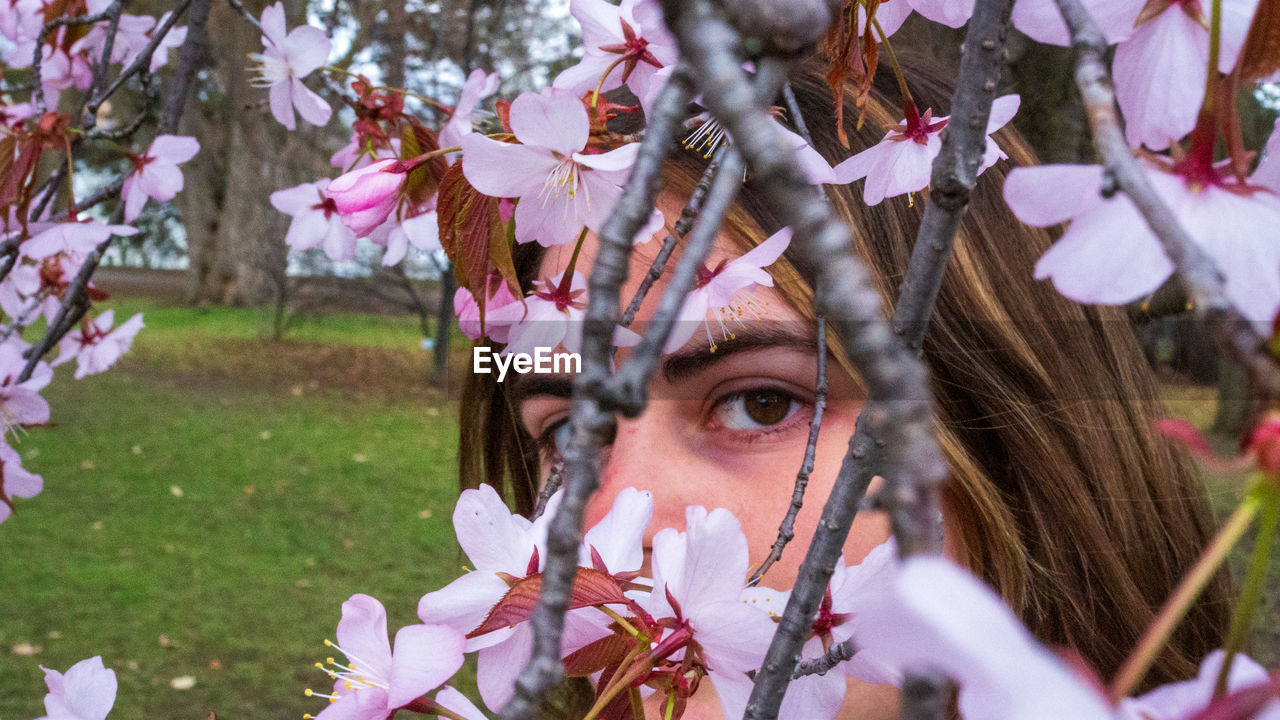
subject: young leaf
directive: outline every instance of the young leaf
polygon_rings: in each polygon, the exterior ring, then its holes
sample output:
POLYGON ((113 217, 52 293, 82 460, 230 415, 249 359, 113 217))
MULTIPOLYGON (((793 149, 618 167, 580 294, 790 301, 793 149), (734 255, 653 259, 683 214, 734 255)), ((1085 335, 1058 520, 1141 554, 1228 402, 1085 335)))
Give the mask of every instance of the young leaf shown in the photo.
MULTIPOLYGON (((541 573, 518 580, 491 610, 485 620, 467 636, 475 637, 529 620, 541 590, 542 577, 541 573)), ((608 575, 592 569, 579 568, 570 599, 569 608, 574 609, 604 604, 626 603, 626 599, 617 583, 608 575)))

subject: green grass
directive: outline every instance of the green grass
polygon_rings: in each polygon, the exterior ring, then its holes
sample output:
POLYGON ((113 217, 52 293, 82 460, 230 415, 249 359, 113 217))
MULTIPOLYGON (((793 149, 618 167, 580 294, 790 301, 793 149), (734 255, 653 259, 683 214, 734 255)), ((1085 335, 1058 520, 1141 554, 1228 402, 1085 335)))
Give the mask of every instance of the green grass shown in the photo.
POLYGON ((119 369, 75 382, 66 367, 46 392, 57 428, 32 430, 18 445, 27 467, 45 475, 46 489, 1 526, 0 580, 9 609, 0 625, 0 717, 40 717, 44 686, 38 664, 60 669, 98 653, 120 678, 115 718, 204 718, 210 709, 224 718, 295 718, 322 706, 302 695, 304 688, 327 685, 312 663, 332 653, 321 644, 333 634, 342 601, 355 592, 368 592, 387 604, 392 630, 414 621, 417 598, 454 577, 460 562, 449 519, 456 496, 456 412, 420 384, 423 353, 386 350, 401 339, 418 336, 383 318, 329 317, 298 329, 309 340, 272 343, 258 339, 253 312, 146 307, 148 327, 119 369), (369 379, 344 368, 323 387, 314 386, 306 360, 324 347, 335 357, 362 356, 367 366, 405 370, 369 379), (242 374, 223 377, 189 372, 218 365, 239 367, 245 353, 258 355, 246 368, 285 364, 265 382, 242 374), (195 678, 194 688, 178 691, 169 683, 182 675, 195 678), (374 380, 401 387, 395 392, 367 392, 374 380), (41 648, 35 656, 12 652, 23 645, 41 648))

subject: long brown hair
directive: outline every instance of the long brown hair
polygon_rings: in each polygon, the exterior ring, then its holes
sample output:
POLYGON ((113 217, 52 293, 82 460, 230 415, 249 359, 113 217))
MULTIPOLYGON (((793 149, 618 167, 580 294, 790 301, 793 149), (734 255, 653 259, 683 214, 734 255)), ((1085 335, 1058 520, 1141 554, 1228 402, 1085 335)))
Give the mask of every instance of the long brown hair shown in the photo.
MULTIPOLYGON (((961 228, 923 350, 938 408, 938 435, 952 471, 945 498, 967 556, 959 559, 990 583, 1043 642, 1071 647, 1105 677, 1113 673, 1207 541, 1211 523, 1200 479, 1183 453, 1150 429, 1162 411, 1155 383, 1121 310, 1082 306, 1064 299, 1049 286, 1032 280, 1031 267, 1052 241, 1049 233, 1021 225, 999 196, 1008 165, 1034 165, 1033 154, 1017 134, 1007 129, 996 137, 1009 158, 982 175, 961 228)), ((536 495, 539 464, 513 410, 490 375, 470 375, 462 399, 460 467, 463 488, 486 482, 504 489, 517 510, 528 512, 536 495)), ((923 206, 919 198, 895 197, 869 208, 856 185, 826 187, 832 206, 854 229, 856 249, 872 270, 887 310, 907 265, 923 206)), ((901 100, 880 80, 863 108, 855 107, 851 92, 843 97, 851 151, 837 141, 832 96, 817 67, 808 67, 791 82, 816 149, 830 160, 875 145, 901 117, 901 100), (866 113, 862 128, 854 127, 861 111, 866 113)), ((1221 574, 1190 613, 1146 680, 1150 685, 1191 676, 1200 658, 1222 642, 1230 586, 1221 574)), ((779 227, 748 181, 726 226, 728 236, 758 242, 779 227)), ((927 58, 910 58, 912 92, 918 105, 944 115, 949 88, 927 58)), ((785 260, 770 268, 778 289, 799 314, 813 317, 812 291, 785 260)), ((702 157, 679 152, 664 173, 664 192, 689 194, 703 170, 702 157)), ((531 278, 542 256, 536 246, 521 246, 517 258, 521 272, 531 278)))

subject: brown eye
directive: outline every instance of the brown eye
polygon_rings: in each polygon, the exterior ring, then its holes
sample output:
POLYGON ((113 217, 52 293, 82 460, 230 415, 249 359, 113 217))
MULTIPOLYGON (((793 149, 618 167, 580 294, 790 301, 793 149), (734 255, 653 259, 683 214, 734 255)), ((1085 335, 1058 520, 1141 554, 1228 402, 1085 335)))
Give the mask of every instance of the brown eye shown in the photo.
POLYGON ((716 423, 724 428, 732 430, 754 430, 776 425, 787 419, 801 406, 793 395, 784 391, 770 388, 759 388, 732 394, 724 398, 718 403, 713 412, 716 423))

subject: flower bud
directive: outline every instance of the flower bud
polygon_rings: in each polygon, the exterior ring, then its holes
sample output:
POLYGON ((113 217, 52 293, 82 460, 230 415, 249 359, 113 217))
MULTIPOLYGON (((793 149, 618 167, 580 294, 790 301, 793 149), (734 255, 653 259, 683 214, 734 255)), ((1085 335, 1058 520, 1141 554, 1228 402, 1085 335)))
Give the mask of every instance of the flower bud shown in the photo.
POLYGON ((325 190, 327 196, 333 200, 344 224, 359 237, 365 237, 386 220, 397 204, 399 192, 406 178, 405 164, 396 159, 388 158, 349 172, 333 180, 325 190))
POLYGON ((1251 433, 1246 445, 1246 452, 1253 455, 1258 468, 1269 475, 1275 481, 1280 481, 1280 413, 1274 411, 1266 413, 1251 433))

